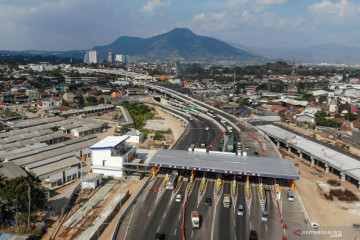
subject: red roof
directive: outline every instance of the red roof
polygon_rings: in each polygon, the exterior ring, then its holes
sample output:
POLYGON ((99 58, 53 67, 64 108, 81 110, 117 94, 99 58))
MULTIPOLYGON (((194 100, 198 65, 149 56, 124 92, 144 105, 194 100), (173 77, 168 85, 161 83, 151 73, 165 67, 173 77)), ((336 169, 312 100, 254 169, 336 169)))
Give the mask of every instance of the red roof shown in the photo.
POLYGON ((97 94, 97 91, 95 90, 89 90, 84 93, 88 94, 93 95, 97 94))
POLYGON ((62 98, 58 97, 52 97, 53 100, 60 100, 62 98))
POLYGON ((356 120, 357 121, 353 121, 353 127, 356 128, 360 128, 360 121, 356 120))
POLYGON ((274 105, 276 106, 272 106, 270 109, 272 112, 279 108, 281 108, 281 105, 274 105))
POLYGON ((64 106, 59 106, 61 107, 56 107, 52 109, 55 110, 66 111, 70 109, 70 107, 64 106))
POLYGON ((347 125, 345 124, 338 130, 343 131, 351 131, 351 128, 347 125))
POLYGON ((280 112, 286 110, 288 108, 284 107, 279 107, 281 108, 276 109, 276 112, 280 112))
POLYGON ((340 123, 343 123, 345 120, 341 118, 334 118, 330 119, 340 123))
POLYGON ((302 108, 299 108, 297 111, 301 113, 302 112, 306 109, 302 108))

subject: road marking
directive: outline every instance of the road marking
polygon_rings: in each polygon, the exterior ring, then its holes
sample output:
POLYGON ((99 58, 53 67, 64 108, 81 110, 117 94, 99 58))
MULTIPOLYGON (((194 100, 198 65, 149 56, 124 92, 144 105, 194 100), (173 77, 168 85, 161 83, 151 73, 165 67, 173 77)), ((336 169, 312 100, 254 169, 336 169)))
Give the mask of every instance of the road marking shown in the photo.
POLYGON ((151 210, 148 215, 149 217, 151 213, 151 210))
POLYGON ((164 219, 166 215, 166 211, 163 216, 164 219))
POLYGON ((160 227, 159 225, 157 232, 159 232, 160 228, 160 227))
POLYGON ((250 223, 250 231, 251 229, 251 221, 250 223))
POLYGON ((134 206, 134 207, 132 211, 132 213, 130 217, 130 218, 126 231, 124 235, 124 240, 126 239, 126 236, 130 225, 133 214, 134 213, 135 205, 134 206))
POLYGON ((176 233, 177 229, 175 229, 174 234, 175 237, 176 233))
POLYGON ((214 238, 214 227, 215 221, 216 211, 216 207, 217 203, 215 202, 214 210, 213 219, 211 233, 211 240, 215 239, 214 238))
POLYGON ((235 223, 235 218, 234 221, 234 228, 236 224, 235 223))
POLYGON ((180 213, 178 220, 180 220, 181 215, 180 213))
POLYGON ((266 231, 268 231, 266 223, 265 225, 266 231))
POLYGON ((193 232, 192 230, 191 237, 192 239, 193 236, 193 232))

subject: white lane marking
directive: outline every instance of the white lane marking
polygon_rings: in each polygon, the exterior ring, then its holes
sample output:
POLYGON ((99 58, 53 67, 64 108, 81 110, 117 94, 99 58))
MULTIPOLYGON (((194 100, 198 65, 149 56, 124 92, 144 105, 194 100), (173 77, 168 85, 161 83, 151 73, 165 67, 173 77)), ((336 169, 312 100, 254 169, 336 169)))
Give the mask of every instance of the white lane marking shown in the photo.
POLYGON ((134 206, 134 207, 132 211, 132 213, 130 217, 130 218, 126 231, 124 235, 124 240, 126 239, 126 236, 130 225, 133 214, 134 213, 135 205, 134 206))
POLYGON ((266 231, 268 231, 266 223, 265 225, 266 231))
POLYGON ((164 219, 166 215, 166 211, 163 216, 164 219))
POLYGON ((236 224, 235 223, 235 218, 234 221, 234 228, 236 224))
POLYGON ((160 227, 159 225, 157 232, 159 232, 160 228, 160 227))
POLYGON ((214 226, 215 222, 216 208, 217 203, 215 201, 214 211, 212 224, 211 235, 211 240, 215 239, 214 238, 214 226))
POLYGON ((148 215, 149 217, 151 213, 151 210, 148 215))
POLYGON ((175 237, 176 233, 177 229, 175 229, 174 234, 175 237))
POLYGON ((235 234, 235 240, 237 239, 235 234))
POLYGON ((181 215, 180 213, 178 220, 180 220, 181 215))
POLYGON ((193 236, 193 232, 192 230, 191 237, 192 239, 193 236))

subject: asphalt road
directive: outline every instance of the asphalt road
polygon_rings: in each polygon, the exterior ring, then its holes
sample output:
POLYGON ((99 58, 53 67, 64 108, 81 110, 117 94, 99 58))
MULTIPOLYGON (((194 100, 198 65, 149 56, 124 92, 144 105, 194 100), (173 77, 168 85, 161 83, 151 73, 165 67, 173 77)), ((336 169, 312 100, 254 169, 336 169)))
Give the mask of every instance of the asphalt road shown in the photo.
MULTIPOLYGON (((265 188, 269 189, 266 193, 266 201, 265 208, 269 213, 269 219, 266 223, 261 220, 261 216, 263 211, 259 198, 257 179, 252 179, 251 184, 251 200, 250 209, 245 197, 245 178, 237 182, 237 191, 235 205, 232 200, 230 208, 223 208, 223 195, 227 193, 231 194, 232 181, 230 176, 225 180, 219 195, 215 194, 215 178, 209 178, 204 193, 200 195, 201 174, 199 174, 189 195, 185 213, 185 233, 186 239, 207 239, 211 240, 228 239, 248 239, 251 230, 255 230, 259 239, 281 239, 285 236, 292 240, 292 232, 298 229, 306 229, 300 209, 297 200, 291 203, 287 201, 286 194, 287 186, 282 186, 282 215, 285 223, 289 227, 286 232, 282 227, 279 213, 269 185, 270 181, 265 181, 265 188), (200 229, 193 229, 191 221, 191 211, 198 211, 200 216, 200 229), (237 208, 241 203, 245 208, 245 216, 237 216, 237 208), (204 202, 206 197, 210 197, 212 200, 212 206, 206 206, 204 202)), ((172 190, 165 190, 157 192, 148 189, 159 189, 164 177, 158 176, 144 191, 135 205, 128 213, 121 225, 116 238, 120 240, 131 239, 152 239, 157 232, 162 232, 166 235, 166 239, 172 239, 177 240, 182 238, 183 206, 184 206, 187 183, 183 182, 177 193, 185 197, 181 203, 175 202, 175 195, 172 190)), ((301 239, 310 239, 310 236, 305 236, 301 239)))

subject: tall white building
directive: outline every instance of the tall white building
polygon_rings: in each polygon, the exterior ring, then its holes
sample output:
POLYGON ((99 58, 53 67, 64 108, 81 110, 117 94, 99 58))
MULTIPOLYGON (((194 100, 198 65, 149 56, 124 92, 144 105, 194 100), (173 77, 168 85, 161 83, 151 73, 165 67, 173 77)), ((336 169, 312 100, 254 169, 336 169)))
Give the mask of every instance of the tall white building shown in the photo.
POLYGON ((125 63, 129 63, 130 61, 130 56, 128 55, 121 54, 117 54, 115 57, 115 61, 118 62, 125 63))
POLYGON ((131 162, 136 152, 136 146, 126 145, 126 141, 130 136, 109 136, 90 147, 91 151, 92 159, 92 169, 93 173, 105 174, 103 176, 122 177, 123 175, 123 163, 131 162))
POLYGON ((89 64, 94 63, 99 63, 99 56, 97 51, 87 51, 85 55, 84 62, 85 63, 89 64))
POLYGON ((108 54, 107 61, 109 63, 113 63, 114 61, 114 53, 113 52, 109 52, 108 54))

